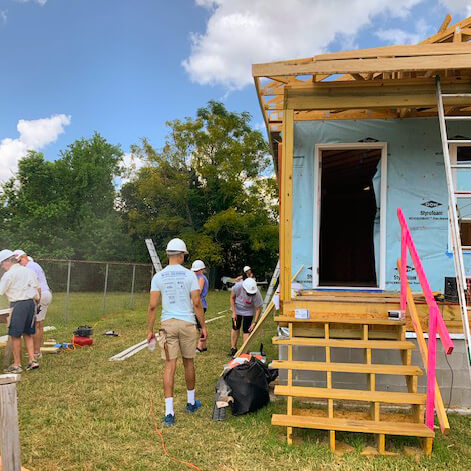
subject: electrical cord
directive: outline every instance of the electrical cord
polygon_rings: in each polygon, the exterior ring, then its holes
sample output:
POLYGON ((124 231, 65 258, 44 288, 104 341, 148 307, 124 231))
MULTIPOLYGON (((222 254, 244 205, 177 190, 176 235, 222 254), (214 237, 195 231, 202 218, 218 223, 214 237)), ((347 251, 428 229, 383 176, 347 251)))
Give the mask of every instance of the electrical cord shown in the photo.
POLYGON ((202 471, 200 468, 193 464, 179 459, 169 454, 166 449, 162 432, 158 428, 156 416, 154 408, 153 396, 152 389, 150 391, 150 410, 153 421, 154 427, 156 434, 160 437, 161 445, 165 455, 169 458, 174 461, 185 465, 197 471, 202 471))
POLYGON ((451 373, 451 380, 449 397, 448 404, 446 410, 447 414, 451 404, 452 396, 454 381, 454 374, 453 369, 450 364, 446 353, 444 353, 445 359, 447 363, 451 373))

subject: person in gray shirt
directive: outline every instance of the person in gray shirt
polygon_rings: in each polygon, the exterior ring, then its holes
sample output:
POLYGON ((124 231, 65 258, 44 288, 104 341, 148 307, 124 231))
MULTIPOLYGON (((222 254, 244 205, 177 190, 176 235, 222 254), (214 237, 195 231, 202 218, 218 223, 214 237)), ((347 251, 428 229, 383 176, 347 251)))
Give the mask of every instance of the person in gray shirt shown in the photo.
POLYGON ((235 284, 231 291, 230 300, 232 315, 231 345, 230 356, 234 356, 237 351, 237 344, 241 327, 243 330, 243 341, 245 342, 254 328, 260 316, 263 300, 261 295, 258 290, 256 281, 252 278, 248 278, 235 284))

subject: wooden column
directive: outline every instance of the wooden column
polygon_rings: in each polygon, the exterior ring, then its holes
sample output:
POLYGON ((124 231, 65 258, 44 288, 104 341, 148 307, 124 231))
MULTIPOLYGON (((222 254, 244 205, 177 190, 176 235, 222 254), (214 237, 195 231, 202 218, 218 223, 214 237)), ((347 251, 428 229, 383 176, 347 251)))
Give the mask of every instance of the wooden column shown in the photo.
MULTIPOLYGON (((329 434, 329 445, 331 452, 335 452, 335 431, 330 429, 329 434)), ((333 399, 328 399, 328 418, 333 420, 334 414, 334 406, 333 399)), ((329 369, 326 373, 326 389, 332 389, 332 373, 329 369)), ((326 345, 325 350, 325 362, 329 364, 331 363, 330 347, 326 345)), ((326 341, 328 341, 330 337, 330 327, 328 323, 324 323, 324 333, 326 341)))
MULTIPOLYGON (((293 411, 293 397, 288 395, 287 402, 287 415, 291 416, 293 411)), ((291 390, 292 384, 292 380, 293 372, 290 367, 287 372, 287 385, 291 390)), ((292 444, 292 427, 287 427, 287 444, 290 445, 292 444)), ((293 361, 293 353, 292 355, 293 345, 289 343, 288 348, 288 361, 291 362, 293 361)), ((293 337, 293 325, 291 322, 288 324, 289 332, 289 338, 292 339, 293 337)))
POLYGON ((20 447, 18 421, 17 403, 16 382, 20 380, 20 375, 12 374, 0 375, 0 437, 1 459, 2 471, 21 471, 21 466, 20 447))
POLYGON ((292 192, 293 170, 293 150, 294 128, 294 111, 286 109, 284 113, 283 128, 282 132, 283 136, 281 176, 281 185, 280 194, 281 202, 280 225, 280 264, 281 268, 280 275, 280 299, 281 303, 291 300, 291 245, 292 223, 292 192))

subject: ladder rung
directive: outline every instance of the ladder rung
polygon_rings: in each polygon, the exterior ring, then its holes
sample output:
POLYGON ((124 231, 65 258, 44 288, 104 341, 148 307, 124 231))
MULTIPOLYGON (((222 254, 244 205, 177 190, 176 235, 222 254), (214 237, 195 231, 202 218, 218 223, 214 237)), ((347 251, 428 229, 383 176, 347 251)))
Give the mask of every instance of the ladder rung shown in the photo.
POLYGON ((445 116, 445 119, 448 120, 471 120, 471 116, 445 116))
POLYGON ((458 164, 454 164, 449 166, 453 169, 471 169, 471 164, 464 164, 462 165, 458 164))
POLYGON ((441 96, 446 98, 457 97, 467 97, 471 98, 471 93, 442 93, 442 95, 441 96))
POLYGON ((462 192, 458 191, 454 193, 456 197, 461 198, 471 198, 471 191, 464 191, 462 192))
POLYGON ((447 140, 447 143, 450 144, 471 144, 471 140, 467 140, 463 139, 455 140, 451 139, 453 140, 447 140))

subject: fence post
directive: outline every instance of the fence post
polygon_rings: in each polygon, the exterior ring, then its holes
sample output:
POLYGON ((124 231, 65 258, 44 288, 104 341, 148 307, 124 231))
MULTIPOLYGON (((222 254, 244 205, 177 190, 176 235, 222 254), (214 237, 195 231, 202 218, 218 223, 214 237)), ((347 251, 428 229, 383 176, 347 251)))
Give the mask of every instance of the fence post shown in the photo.
POLYGON ((132 273, 131 296, 130 303, 130 309, 133 309, 134 305, 134 297, 135 279, 135 274, 136 266, 134 263, 132 273))
POLYGON ((108 280, 109 264, 106 264, 105 275, 104 289, 103 298, 103 314, 105 314, 106 310, 106 300, 107 288, 108 280))
POLYGON ((65 326, 67 326, 68 320, 69 301, 70 295, 70 288, 71 268, 71 261, 68 261, 68 265, 67 284, 66 296, 65 313, 65 326))
POLYGON ((20 375, 12 374, 0 375, 0 436, 1 458, 2 471, 21 471, 21 463, 18 419, 16 382, 20 380, 20 375))

